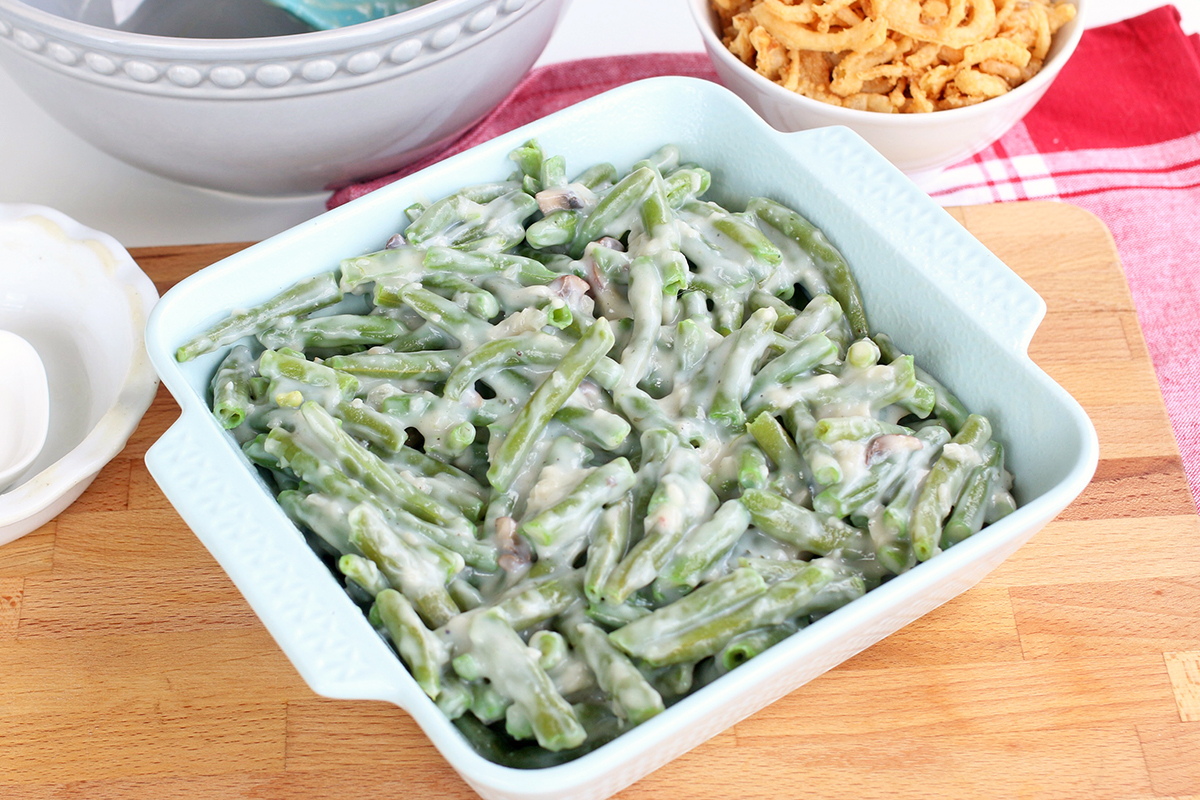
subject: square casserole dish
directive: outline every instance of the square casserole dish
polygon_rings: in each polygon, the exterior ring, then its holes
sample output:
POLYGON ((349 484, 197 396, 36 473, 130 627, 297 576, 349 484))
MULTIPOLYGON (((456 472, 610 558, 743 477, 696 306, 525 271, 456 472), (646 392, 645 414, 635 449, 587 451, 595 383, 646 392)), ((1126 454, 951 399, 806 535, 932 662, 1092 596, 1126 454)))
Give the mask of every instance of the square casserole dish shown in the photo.
POLYGON ((406 710, 468 784, 487 800, 595 800, 605 798, 968 589, 1050 521, 1086 487, 1098 462, 1096 431, 1079 405, 1027 357, 1027 346, 1046 309, 1039 296, 878 153, 844 127, 781 134, 768 126, 734 94, 712 83, 686 78, 657 78, 622 87, 501 136, 236 254, 183 281, 163 297, 150 319, 146 340, 153 363, 183 414, 146 455, 149 470, 175 508, 228 574, 313 691, 332 698, 388 700, 406 710), (613 741, 568 764, 534 770, 502 767, 479 756, 428 698, 315 553, 311 551, 207 405, 208 382, 225 349, 182 365, 172 357, 177 347, 237 307, 253 306, 301 279, 337 266, 342 258, 377 250, 399 226, 405 208, 417 200, 436 199, 467 184, 502 178, 512 170, 507 153, 530 138, 537 138, 547 153, 564 155, 571 171, 609 160, 623 171, 667 142, 679 145, 685 159, 713 172, 712 200, 740 209, 751 196, 768 196, 795 208, 824 230, 855 270, 874 329, 887 332, 972 409, 989 417, 1007 448, 1019 508, 1015 513, 812 625, 613 741))

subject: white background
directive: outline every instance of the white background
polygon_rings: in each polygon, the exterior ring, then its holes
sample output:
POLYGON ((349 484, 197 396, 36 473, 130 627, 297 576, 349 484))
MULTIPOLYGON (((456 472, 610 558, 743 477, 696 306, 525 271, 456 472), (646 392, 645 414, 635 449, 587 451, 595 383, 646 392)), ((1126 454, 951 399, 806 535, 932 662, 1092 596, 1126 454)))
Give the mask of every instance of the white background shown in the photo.
MULTIPOLYGON (((21 92, 6 74, 0 69, 0 203, 35 203, 56 208, 86 225, 111 234, 128 247, 157 245, 260 240, 323 212, 326 195, 270 200, 237 197, 189 187, 134 169, 93 148, 55 122, 21 92)), ((573 0, 538 64, 542 65, 568 60, 627 53, 702 51, 701 40, 683 0, 573 0)), ((1090 0, 1088 27, 1106 24, 1137 15, 1163 4, 1163 0, 1090 0)), ((1200 0, 1175 0, 1186 33, 1200 32, 1200 0)))

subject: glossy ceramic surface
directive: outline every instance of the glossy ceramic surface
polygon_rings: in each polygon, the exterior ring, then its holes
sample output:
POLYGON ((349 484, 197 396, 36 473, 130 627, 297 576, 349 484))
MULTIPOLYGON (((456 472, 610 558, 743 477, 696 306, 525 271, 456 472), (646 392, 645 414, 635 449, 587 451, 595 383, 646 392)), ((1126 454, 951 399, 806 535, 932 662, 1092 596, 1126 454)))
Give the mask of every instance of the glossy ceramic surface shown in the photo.
POLYGON ((150 472, 179 512, 230 576, 309 685, 327 697, 384 699, 407 709, 454 768, 485 798, 513 800, 597 800, 613 793, 969 588, 1040 529, 1082 491, 1096 468, 1098 448, 1094 429, 1078 404, 1028 359, 1026 348, 1046 309, 1040 297, 862 139, 843 127, 785 134, 772 129, 732 93, 707 81, 661 77, 619 88, 467 151, 228 258, 180 283, 164 297, 146 329, 149 353, 164 382, 182 407, 182 417, 146 454, 150 472), (985 531, 837 611, 598 750, 566 765, 529 772, 502 767, 481 758, 427 697, 295 529, 207 406, 207 384, 224 351, 181 365, 173 359, 175 348, 235 308, 260 302, 301 278, 336 267, 342 258, 376 250, 394 231, 404 209, 418 198, 436 198, 468 184, 500 178, 512 171, 507 152, 534 136, 548 153, 565 155, 570 172, 607 160, 624 170, 668 141, 680 145, 684 158, 712 170, 717 201, 737 206, 760 194, 792 205, 822 228, 855 268, 871 321, 993 423, 1007 447, 1020 510, 985 531))
POLYGON ((8 331, 0 330, 0 371, 5 376, 0 382, 0 492, 4 491, 34 460, 44 444, 48 429, 49 415, 49 398, 45 370, 38 352, 22 338, 8 331))

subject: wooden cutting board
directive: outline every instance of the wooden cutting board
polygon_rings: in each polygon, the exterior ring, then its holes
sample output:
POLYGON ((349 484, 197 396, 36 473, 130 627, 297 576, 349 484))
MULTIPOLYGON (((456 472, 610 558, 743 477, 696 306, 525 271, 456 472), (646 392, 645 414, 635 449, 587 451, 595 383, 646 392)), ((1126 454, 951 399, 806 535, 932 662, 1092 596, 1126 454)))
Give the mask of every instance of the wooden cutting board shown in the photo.
MULTIPOLYGON (((1200 796, 1200 526, 1112 238, 1097 219, 1071 205, 1024 203, 952 210, 954 216, 1046 298, 1050 312, 1031 346, 1032 357, 1083 404, 1100 432, 1101 458, 1095 480, 1075 504, 979 586, 627 789, 618 797, 705 800, 760 798, 1112 798, 1120 800, 1200 796)), ((476 796, 450 769, 404 712, 383 703, 333 701, 315 696, 303 683, 224 574, 171 508, 143 466, 143 453, 179 414, 170 396, 163 389, 135 435, 82 498, 55 521, 0 550, 0 798, 146 799, 469 798, 476 796)), ((140 249, 133 254, 163 292, 182 278, 245 245, 140 249)))

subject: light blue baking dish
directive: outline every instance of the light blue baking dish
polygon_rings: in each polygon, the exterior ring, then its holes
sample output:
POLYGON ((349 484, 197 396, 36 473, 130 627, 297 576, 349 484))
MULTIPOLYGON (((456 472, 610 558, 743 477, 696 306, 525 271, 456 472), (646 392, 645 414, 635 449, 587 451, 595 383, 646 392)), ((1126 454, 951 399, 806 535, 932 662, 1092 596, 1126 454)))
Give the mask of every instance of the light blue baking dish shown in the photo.
MULTIPOLYGON (((783 134, 768 127, 736 96, 717 85, 694 79, 658 78, 617 89, 490 141, 234 255, 181 282, 161 299, 150 320, 146 338, 152 362, 182 409, 182 416, 146 455, 150 471, 172 503, 235 583, 308 684, 322 696, 387 700, 410 712, 450 764, 485 798, 598 800, 618 790, 971 587, 1067 506, 1088 484, 1098 459, 1096 432, 1081 407, 1026 356, 1027 346, 1046 309, 1040 297, 889 163, 850 131, 839 127, 783 134), (397 229, 405 208, 418 199, 437 198, 463 185, 502 177, 512 171, 507 152, 534 136, 549 153, 564 154, 571 170, 610 160, 623 171, 668 141, 713 173, 717 201, 740 207, 750 196, 766 195, 796 208, 820 226, 850 261, 860 282, 871 321, 958 393, 968 406, 990 417, 1008 449, 1020 509, 1006 519, 816 623, 623 736, 570 764, 526 772, 496 765, 479 756, 426 696, 303 540, 209 411, 205 392, 221 352, 181 365, 172 358, 177 347, 235 307, 251 306, 306 276, 335 267, 343 257, 375 250, 397 229)), ((871 713, 871 699, 863 698, 863 714, 871 713)))

